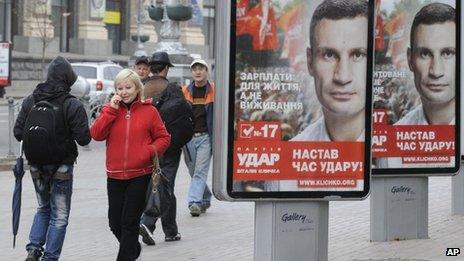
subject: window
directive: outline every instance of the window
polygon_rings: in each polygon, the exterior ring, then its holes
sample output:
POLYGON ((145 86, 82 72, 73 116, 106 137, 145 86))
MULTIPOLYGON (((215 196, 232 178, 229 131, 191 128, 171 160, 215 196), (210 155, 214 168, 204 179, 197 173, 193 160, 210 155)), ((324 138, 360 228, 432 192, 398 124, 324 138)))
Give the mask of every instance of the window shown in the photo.
POLYGON ((77 66, 73 65, 72 67, 76 74, 85 78, 92 79, 96 79, 97 77, 97 69, 96 67, 88 66, 77 66))
POLYGON ((112 66, 108 66, 103 69, 103 78, 106 80, 111 80, 113 81, 118 73, 122 70, 120 67, 112 66))

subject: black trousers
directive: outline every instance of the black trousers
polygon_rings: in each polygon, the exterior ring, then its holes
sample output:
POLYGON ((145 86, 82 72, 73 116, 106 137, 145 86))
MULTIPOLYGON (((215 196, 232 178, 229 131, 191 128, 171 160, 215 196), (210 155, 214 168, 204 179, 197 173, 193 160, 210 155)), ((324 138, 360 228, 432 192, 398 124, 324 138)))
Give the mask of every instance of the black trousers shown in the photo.
MULTIPOLYGON (((162 228, 165 236, 173 236, 177 235, 178 231, 176 220, 176 212, 177 208, 176 203, 176 198, 174 194, 174 190, 175 180, 179 165, 180 162, 181 150, 173 154, 166 155, 160 158, 160 166, 164 175, 169 179, 169 186, 172 192, 173 197, 170 203, 170 207, 167 213, 161 218, 162 228)), ((143 224, 152 232, 155 230, 156 226, 155 224, 158 218, 154 216, 152 216, 148 213, 144 213, 142 216, 141 223, 143 224)))
POLYGON ((139 256, 141 247, 138 240, 139 234, 139 226, 140 218, 145 208, 145 196, 151 175, 142 176, 127 180, 107 179, 108 203, 109 207, 108 211, 109 225, 111 230, 120 243, 117 261, 133 261, 139 256))

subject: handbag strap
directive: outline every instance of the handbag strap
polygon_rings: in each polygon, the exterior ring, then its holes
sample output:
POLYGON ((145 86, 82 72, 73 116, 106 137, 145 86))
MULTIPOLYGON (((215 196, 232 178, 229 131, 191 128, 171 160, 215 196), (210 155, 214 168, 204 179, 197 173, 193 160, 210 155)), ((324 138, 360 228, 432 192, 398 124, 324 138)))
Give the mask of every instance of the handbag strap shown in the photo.
POLYGON ((151 177, 152 186, 152 190, 155 194, 157 192, 159 183, 160 183, 162 177, 161 172, 158 155, 155 147, 155 153, 153 159, 153 169, 151 177))
POLYGON ((155 173, 155 169, 156 171, 160 170, 160 167, 158 155, 156 149, 156 147, 154 151, 153 164, 154 174, 158 174, 157 173, 155 173))

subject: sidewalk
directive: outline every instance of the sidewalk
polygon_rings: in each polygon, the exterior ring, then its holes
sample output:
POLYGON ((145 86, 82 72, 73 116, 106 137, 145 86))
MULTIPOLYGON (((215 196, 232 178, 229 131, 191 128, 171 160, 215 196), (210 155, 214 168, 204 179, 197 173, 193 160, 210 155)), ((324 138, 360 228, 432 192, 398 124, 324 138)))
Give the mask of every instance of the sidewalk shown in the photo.
MULTIPOLYGON (((464 252, 464 217, 450 215, 451 195, 451 177, 442 178, 432 177, 429 181, 429 239, 374 243, 369 242, 369 199, 361 201, 330 202, 329 238, 329 260, 391 260, 464 260, 464 253, 459 257, 445 257, 446 247, 459 247, 464 252)), ((214 199, 208 212, 198 218, 192 218, 188 212, 186 198, 190 179, 185 165, 182 160, 176 182, 176 194, 178 201, 178 220, 179 230, 182 235, 182 241, 165 243, 160 224, 155 232, 157 246, 143 246, 142 260, 253 260, 253 249, 254 203, 239 203, 221 202, 214 199)), ((105 151, 104 144, 91 142, 91 151, 81 151, 75 171, 74 191, 70 221, 61 260, 114 260, 117 252, 117 242, 108 228, 107 215, 106 177, 104 171, 105 151)), ((4 171, 0 173, 0 212, 3 216, 0 220, 0 246, 1 260, 23 260, 26 254, 24 250, 36 205, 36 201, 29 173, 26 173, 23 184, 23 200, 21 220, 16 249, 12 249, 11 220, 11 201, 14 179, 11 172, 4 171)))

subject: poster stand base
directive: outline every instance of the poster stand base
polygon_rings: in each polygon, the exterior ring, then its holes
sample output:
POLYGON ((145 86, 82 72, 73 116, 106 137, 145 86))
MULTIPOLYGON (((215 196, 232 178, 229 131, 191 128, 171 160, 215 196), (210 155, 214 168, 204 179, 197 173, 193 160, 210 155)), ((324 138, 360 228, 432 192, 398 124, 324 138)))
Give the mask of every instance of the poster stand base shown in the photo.
POLYGON ((464 171, 462 161, 461 163, 461 167, 458 174, 457 175, 452 177, 452 192, 451 199, 452 203, 451 210, 452 215, 464 215, 464 171))
POLYGON ((254 261, 273 261, 288 260, 297 261, 301 260, 310 261, 325 261, 328 257, 328 224, 329 202, 325 201, 315 201, 297 202, 293 201, 259 202, 255 202, 255 224, 254 247, 254 261))
POLYGON ((428 238, 428 177, 373 177, 370 203, 371 207, 370 220, 370 237, 371 241, 386 241, 416 239, 424 239, 428 238))

